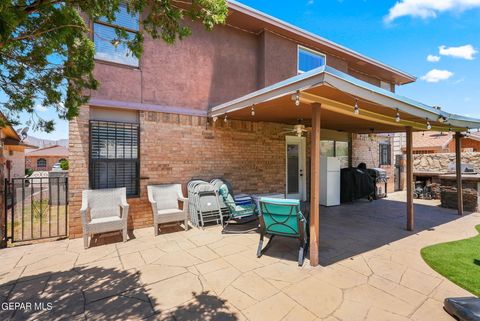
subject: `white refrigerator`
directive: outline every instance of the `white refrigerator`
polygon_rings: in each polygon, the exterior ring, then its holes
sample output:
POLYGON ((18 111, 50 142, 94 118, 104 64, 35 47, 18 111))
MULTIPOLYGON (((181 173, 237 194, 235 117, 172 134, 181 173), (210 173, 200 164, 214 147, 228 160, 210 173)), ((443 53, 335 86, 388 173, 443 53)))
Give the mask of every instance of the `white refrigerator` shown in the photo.
POLYGON ((340 161, 338 158, 321 156, 320 159, 320 204, 324 206, 335 206, 340 205, 340 161))

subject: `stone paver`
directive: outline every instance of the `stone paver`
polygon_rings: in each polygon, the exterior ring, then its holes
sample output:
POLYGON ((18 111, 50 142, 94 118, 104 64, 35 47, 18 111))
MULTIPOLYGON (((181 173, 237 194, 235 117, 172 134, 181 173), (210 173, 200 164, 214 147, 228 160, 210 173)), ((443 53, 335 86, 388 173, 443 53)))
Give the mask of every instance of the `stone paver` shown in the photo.
POLYGON ((241 320, 396 321, 453 320, 442 308, 444 297, 465 296, 470 294, 427 267, 419 252, 423 246, 472 236, 476 234, 474 226, 480 222, 480 214, 476 213, 459 217, 453 211, 425 205, 416 205, 417 233, 405 232, 404 204, 397 201, 398 197, 393 193, 388 199, 369 203, 363 202, 326 209, 322 208, 320 266, 311 268, 307 259, 303 267, 298 267, 296 261, 296 241, 287 239, 274 240, 270 249, 260 258, 255 257, 258 234, 222 235, 218 226, 162 234, 154 237, 152 227, 133 231, 135 237, 127 242, 102 242, 99 238, 97 245, 85 250, 81 239, 65 240, 0 250, 0 302, 8 301, 51 302, 54 307, 51 311, 0 311, 0 320, 50 320, 57 319, 80 320, 142 319, 149 320, 241 320))

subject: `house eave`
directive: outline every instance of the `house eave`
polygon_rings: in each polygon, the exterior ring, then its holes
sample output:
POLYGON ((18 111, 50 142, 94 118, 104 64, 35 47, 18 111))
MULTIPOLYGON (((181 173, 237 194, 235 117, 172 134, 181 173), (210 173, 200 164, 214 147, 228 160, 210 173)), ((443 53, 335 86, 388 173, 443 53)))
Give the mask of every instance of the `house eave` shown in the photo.
MULTIPOLYGON (((337 89, 345 94, 377 104, 390 109, 397 110, 401 113, 410 115, 416 117, 426 123, 426 121, 435 122, 439 119, 447 119, 444 125, 435 127, 436 130, 444 130, 450 126, 455 130, 463 131, 468 129, 476 128, 480 128, 480 120, 448 113, 438 109, 391 92, 362 81, 344 73, 327 66, 324 66, 305 73, 290 78, 246 95, 237 99, 211 108, 207 114, 211 117, 218 117, 245 108, 281 97, 299 92, 300 96, 308 98, 313 96, 307 93, 302 96, 302 91, 320 86, 328 86, 337 89)), ((392 126, 399 125, 393 122, 392 126)))

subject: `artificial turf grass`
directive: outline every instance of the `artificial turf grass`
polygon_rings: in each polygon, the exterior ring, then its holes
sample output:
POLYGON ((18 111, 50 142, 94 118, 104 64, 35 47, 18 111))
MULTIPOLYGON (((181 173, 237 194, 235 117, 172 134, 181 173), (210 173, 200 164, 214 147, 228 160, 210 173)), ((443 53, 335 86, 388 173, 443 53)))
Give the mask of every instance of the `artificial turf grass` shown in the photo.
MULTIPOLYGON (((426 247, 421 250, 421 254, 426 263, 433 269, 459 286, 467 290, 477 296, 480 296, 480 235, 467 239, 433 245, 426 247)), ((480 224, 475 227, 480 234, 480 224)))

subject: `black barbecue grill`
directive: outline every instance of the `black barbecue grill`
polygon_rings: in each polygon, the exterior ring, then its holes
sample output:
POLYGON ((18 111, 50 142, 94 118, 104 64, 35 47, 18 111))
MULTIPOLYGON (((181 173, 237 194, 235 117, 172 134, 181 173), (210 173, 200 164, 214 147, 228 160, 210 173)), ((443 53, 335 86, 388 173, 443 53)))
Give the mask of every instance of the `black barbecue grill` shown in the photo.
POLYGON ((371 176, 375 183, 375 189, 374 198, 377 199, 387 197, 387 185, 389 177, 388 178, 387 173, 384 169, 380 168, 371 168, 366 170, 368 171, 368 172, 370 176, 371 176))

